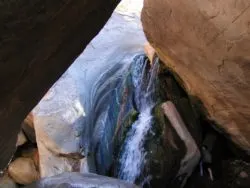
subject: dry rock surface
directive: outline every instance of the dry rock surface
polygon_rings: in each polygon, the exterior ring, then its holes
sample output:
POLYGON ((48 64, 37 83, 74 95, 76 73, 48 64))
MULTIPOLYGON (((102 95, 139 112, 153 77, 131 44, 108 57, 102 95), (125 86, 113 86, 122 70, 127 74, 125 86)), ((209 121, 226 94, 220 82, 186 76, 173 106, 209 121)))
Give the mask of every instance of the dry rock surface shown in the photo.
POLYGON ((33 160, 29 158, 28 158, 20 157, 22 158, 18 158, 11 163, 8 168, 8 172, 11 178, 17 183, 27 185, 39 179, 39 173, 38 173, 33 160))
POLYGON ((201 1, 187 0, 180 0, 176 1, 168 0, 145 0, 142 15, 142 21, 144 30, 147 38, 157 52, 159 56, 169 68, 179 75, 188 93, 198 98, 202 103, 206 111, 209 118, 217 123, 217 128, 241 148, 250 153, 250 128, 249 124, 250 120, 250 79, 249 75, 250 71, 250 29, 249 25, 250 21, 250 2, 247 0, 230 0, 226 1, 222 0, 215 1, 205 0, 201 1))

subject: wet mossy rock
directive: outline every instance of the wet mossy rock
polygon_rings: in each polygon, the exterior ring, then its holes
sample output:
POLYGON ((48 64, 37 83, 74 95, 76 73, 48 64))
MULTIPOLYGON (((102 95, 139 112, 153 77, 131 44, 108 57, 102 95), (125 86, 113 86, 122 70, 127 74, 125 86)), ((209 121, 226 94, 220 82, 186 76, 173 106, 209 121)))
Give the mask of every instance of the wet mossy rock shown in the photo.
POLYGON ((6 166, 14 151, 16 140, 22 121, 28 113, 37 103, 52 85, 62 74, 82 51, 90 41, 100 30, 111 15, 119 0, 86 0, 82 1, 64 0, 42 1, 44 0, 11 1, 0 0, 0 89, 1 87, 0 99, 0 171, 6 166))
POLYGON ((250 55, 250 29, 249 25, 250 19, 250 2, 247 0, 229 0, 225 1, 221 0, 215 1, 205 0, 201 1, 185 0, 178 0, 174 1, 168 0, 145 0, 142 15, 143 28, 147 38, 167 67, 180 76, 188 93, 193 96, 197 97, 203 104, 207 112, 209 119, 216 122, 217 124, 229 138, 241 148, 250 153, 250 83, 250 55))

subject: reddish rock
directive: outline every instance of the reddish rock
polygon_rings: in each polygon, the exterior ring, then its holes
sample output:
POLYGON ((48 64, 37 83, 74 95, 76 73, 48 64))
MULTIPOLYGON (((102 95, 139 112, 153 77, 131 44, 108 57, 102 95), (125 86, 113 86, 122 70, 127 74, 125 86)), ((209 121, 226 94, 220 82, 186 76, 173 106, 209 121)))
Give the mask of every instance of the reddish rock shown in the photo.
POLYGON ((250 71, 250 23, 250 2, 247 0, 229 0, 225 1, 221 0, 214 1, 206 0, 201 1, 187 0, 145 0, 142 15, 142 20, 143 26, 146 36, 151 44, 156 50, 159 56, 169 68, 179 75, 188 93, 196 97, 201 101, 210 120, 215 121, 219 129, 225 133, 230 139, 240 147, 250 153, 250 79, 249 75, 250 71))

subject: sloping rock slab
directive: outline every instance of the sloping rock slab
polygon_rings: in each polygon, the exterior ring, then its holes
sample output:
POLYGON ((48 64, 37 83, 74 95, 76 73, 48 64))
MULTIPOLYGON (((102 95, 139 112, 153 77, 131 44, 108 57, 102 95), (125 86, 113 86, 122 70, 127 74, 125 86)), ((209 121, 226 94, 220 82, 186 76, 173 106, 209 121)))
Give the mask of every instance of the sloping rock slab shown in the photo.
POLYGON ((89 173, 90 174, 84 174, 76 173, 72 172, 74 173, 65 173, 55 176, 49 178, 41 179, 41 180, 26 187, 27 188, 58 188, 56 187, 71 188, 75 187, 82 188, 136 188, 138 187, 134 185, 121 180, 116 179, 98 175, 89 173))

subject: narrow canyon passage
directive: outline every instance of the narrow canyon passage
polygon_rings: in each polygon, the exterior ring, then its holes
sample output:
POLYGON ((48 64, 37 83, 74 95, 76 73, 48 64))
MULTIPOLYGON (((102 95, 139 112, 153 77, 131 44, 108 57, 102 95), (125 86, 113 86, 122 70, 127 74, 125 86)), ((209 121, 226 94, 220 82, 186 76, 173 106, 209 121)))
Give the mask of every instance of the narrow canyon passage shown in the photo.
MULTIPOLYGON (((166 23, 176 17, 176 13, 170 10, 168 17, 161 17, 162 11, 172 6, 176 8, 178 4, 169 1, 155 0, 156 6, 150 6, 151 0, 123 0, 116 8, 108 21, 96 36, 92 39, 84 50, 46 93, 40 101, 22 123, 16 144, 17 149, 6 169, 1 172, 0 183, 0 188, 5 187, 13 188, 24 187, 31 188, 74 187, 93 188, 91 187, 110 188, 114 187, 129 188, 139 187, 148 188, 194 188, 198 187, 211 188, 248 188, 250 184, 250 159, 247 150, 247 142, 245 137, 231 137, 229 128, 225 130, 225 124, 220 124, 212 118, 202 100, 204 96, 194 95, 190 90, 203 93, 198 89, 202 81, 188 85, 190 81, 197 74, 190 76, 190 72, 195 71, 191 68, 189 72, 181 72, 182 68, 191 64, 189 60, 181 67, 169 57, 165 51, 169 50, 169 55, 176 55, 178 50, 182 49, 178 60, 184 58, 187 54, 188 48, 177 47, 183 40, 175 43, 170 40, 168 45, 176 47, 177 51, 169 49, 167 43, 161 44, 167 38, 162 30, 179 33, 181 26, 170 29, 166 23), (163 25, 153 20, 158 15, 163 25), (148 30, 149 24, 151 29, 155 22, 153 29, 148 30), (245 143, 244 147, 238 143, 245 143)), ((187 59, 196 56, 194 52, 189 54, 187 59)), ((183 0, 177 0, 181 5, 186 6, 183 0)), ((203 84, 201 90, 205 90, 203 84)))

